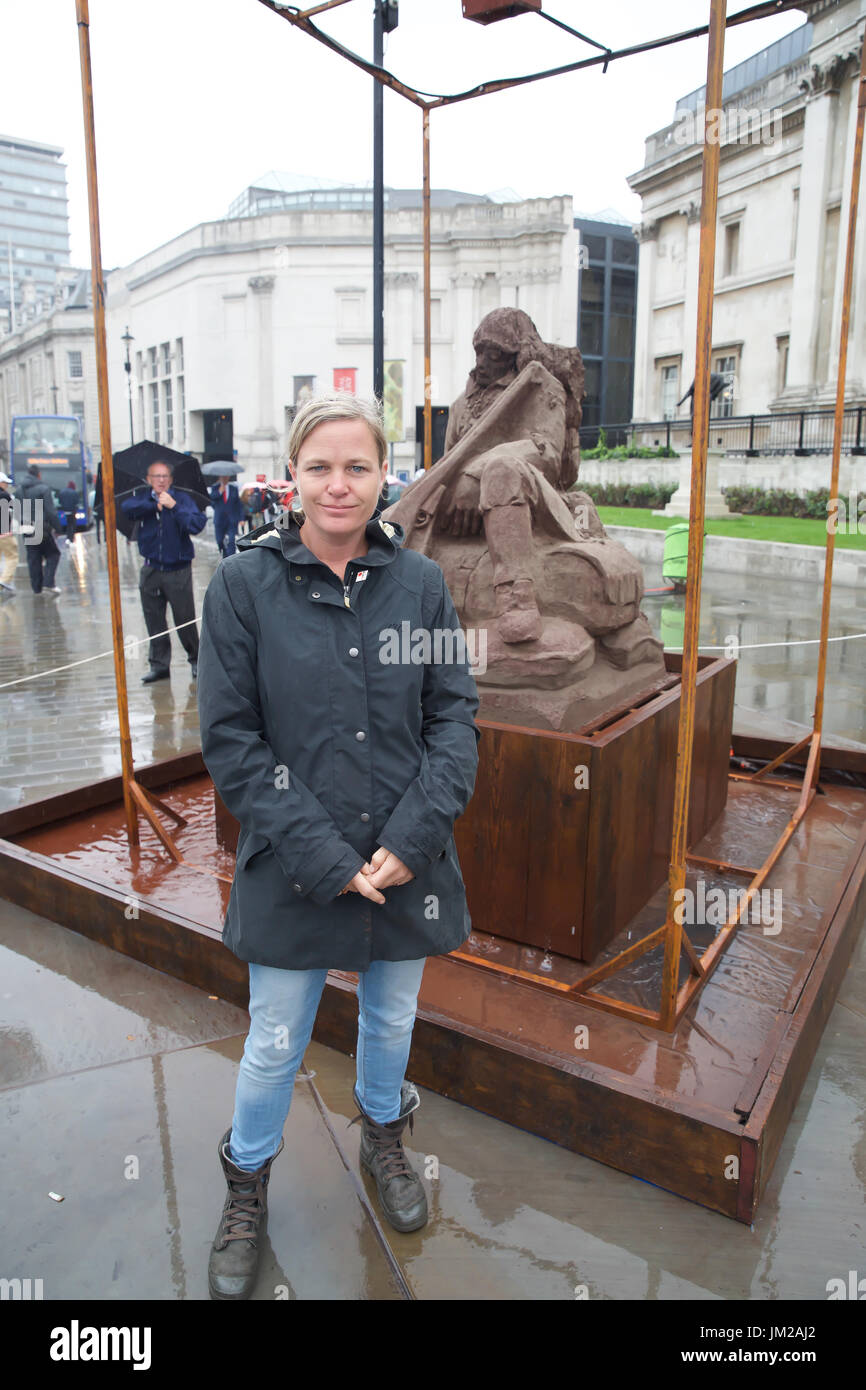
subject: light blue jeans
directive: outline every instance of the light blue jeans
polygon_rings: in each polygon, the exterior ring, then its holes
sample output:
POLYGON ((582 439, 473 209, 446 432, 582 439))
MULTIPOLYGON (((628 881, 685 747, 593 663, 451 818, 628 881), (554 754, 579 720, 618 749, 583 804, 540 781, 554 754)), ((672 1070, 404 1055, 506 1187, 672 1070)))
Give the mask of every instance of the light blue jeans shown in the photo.
MULTIPOLYGON (((245 1171, 254 1171, 277 1152, 292 1098, 296 1073, 308 1045, 327 975, 327 969, 291 970, 249 964, 251 1024, 240 1065, 229 1148, 233 1163, 245 1171)), ((358 977, 359 1021, 356 1060, 356 1099, 370 1118, 383 1125, 398 1118, 402 1086, 409 1055, 420 985, 427 958, 405 961, 375 961, 358 977)))

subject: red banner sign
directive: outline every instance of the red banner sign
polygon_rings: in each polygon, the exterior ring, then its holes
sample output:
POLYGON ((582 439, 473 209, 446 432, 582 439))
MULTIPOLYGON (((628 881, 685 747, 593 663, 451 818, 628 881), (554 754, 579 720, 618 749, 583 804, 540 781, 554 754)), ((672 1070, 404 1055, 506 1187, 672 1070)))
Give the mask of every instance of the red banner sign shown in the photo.
POLYGON ((334 390, 338 392, 346 392, 354 394, 356 391, 356 378, 357 368, 337 368, 333 369, 333 378, 334 390))

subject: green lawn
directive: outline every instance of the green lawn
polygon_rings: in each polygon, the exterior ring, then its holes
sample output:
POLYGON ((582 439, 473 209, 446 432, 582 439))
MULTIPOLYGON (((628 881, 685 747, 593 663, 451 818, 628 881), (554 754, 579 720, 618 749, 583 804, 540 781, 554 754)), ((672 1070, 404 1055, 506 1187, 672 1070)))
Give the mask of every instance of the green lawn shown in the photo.
MULTIPOLYGON (((822 519, 759 516, 744 516, 725 520, 710 520, 705 524, 708 535, 721 535, 744 539, 821 546, 826 543, 826 524, 822 519)), ((651 510, 638 508, 599 506, 598 513, 603 524, 665 530, 676 522, 677 518, 655 516, 651 510)), ((840 528, 836 534, 836 546, 840 548, 866 550, 866 534, 847 534, 840 528)))

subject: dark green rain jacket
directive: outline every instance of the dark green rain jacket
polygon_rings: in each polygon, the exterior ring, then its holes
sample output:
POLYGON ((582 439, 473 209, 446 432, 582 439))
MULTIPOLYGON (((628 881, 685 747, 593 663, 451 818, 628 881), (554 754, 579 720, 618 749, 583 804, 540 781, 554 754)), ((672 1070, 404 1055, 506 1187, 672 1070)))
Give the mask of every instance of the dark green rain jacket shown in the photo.
POLYGON ((198 697, 203 757, 219 794, 240 825, 236 866, 223 933, 226 946, 245 961, 289 969, 332 968, 365 971, 373 960, 408 960, 457 949, 472 929, 452 829, 473 793, 478 757, 477 690, 465 652, 447 636, 425 641, 423 633, 459 632, 459 619, 439 565, 416 551, 401 548, 404 532, 375 513, 365 528, 369 552, 348 564, 344 583, 299 540, 300 521, 292 514, 237 541, 238 552, 220 562, 205 595, 198 667, 198 697), (395 853, 415 875, 410 883, 384 888, 384 906, 342 889, 381 844, 395 853))

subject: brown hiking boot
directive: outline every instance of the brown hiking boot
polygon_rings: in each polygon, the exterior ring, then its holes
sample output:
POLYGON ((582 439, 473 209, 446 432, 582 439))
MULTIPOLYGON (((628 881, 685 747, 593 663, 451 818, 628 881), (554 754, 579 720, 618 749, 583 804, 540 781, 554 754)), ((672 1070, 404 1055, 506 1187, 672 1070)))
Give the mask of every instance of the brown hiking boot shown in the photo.
POLYGON ((239 1300, 249 1298, 254 1288, 259 1260, 261 1239, 265 1233, 267 1221, 267 1190, 271 1165, 283 1148, 282 1139, 276 1153, 255 1171, 245 1171, 237 1167, 228 1156, 231 1131, 225 1133, 218 1146, 219 1157, 227 1183, 228 1190, 218 1230, 211 1249, 208 1270, 208 1279, 211 1298, 222 1300, 239 1300))
POLYGON ((411 1135, 413 1131, 412 1113, 420 1106, 420 1098, 414 1085, 404 1081, 401 1090, 401 1109, 398 1119, 382 1126, 367 1116, 354 1096, 360 1113, 350 1124, 361 1122, 360 1168, 375 1179, 380 1204, 389 1223, 399 1232, 410 1232, 424 1227, 428 1218, 427 1198, 422 1184, 409 1162, 402 1145, 402 1135, 408 1120, 411 1135))

